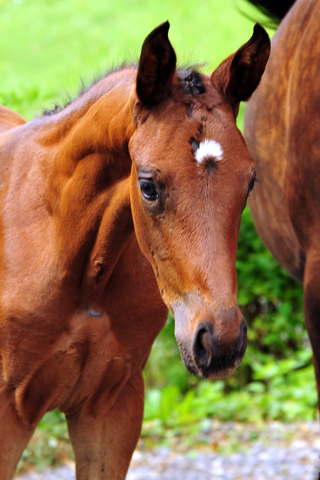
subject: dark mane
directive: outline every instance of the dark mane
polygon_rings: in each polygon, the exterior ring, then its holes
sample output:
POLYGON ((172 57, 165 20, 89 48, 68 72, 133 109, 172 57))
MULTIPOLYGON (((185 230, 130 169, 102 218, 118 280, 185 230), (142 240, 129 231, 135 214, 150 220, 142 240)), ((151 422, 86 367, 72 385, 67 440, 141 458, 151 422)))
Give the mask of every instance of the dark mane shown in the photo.
POLYGON ((178 72, 181 87, 185 95, 190 96, 196 96, 200 94, 205 93, 205 89, 200 75, 196 70, 190 69, 180 70, 178 72))
MULTIPOLYGON (((46 109, 43 113, 44 116, 49 116, 54 115, 60 112, 90 90, 93 87, 102 80, 106 78, 110 75, 126 69, 138 66, 135 63, 129 64, 124 63, 119 66, 109 70, 102 75, 96 77, 93 81, 88 84, 81 78, 81 87, 79 93, 74 97, 67 95, 68 99, 63 105, 56 103, 54 105, 51 109, 46 109)), ((178 71, 179 80, 183 93, 188 96, 196 96, 200 94, 205 93, 205 89, 201 79, 200 73, 192 67, 187 67, 178 71)))

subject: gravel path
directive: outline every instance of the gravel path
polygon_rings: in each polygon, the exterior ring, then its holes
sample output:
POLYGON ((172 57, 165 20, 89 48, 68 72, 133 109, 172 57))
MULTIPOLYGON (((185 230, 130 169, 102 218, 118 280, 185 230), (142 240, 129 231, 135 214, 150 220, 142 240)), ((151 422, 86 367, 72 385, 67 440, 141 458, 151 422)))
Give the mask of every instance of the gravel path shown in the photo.
MULTIPOLYGON (((297 424, 283 425, 276 423, 268 425, 268 429, 263 428, 254 442, 248 440, 254 431, 251 426, 240 426, 236 424, 222 424, 213 432, 206 434, 211 436, 211 447, 207 442, 207 447, 183 453, 179 453, 167 448, 148 450, 142 449, 140 444, 134 455, 130 469, 126 480, 200 480, 213 480, 218 479, 229 480, 320 480, 320 447, 319 424, 318 422, 311 424, 297 424), (244 440, 235 453, 224 455, 212 452, 217 446, 217 442, 227 442, 234 438, 235 431, 239 440, 244 440), (231 436, 227 434, 232 432, 231 436)), ((34 472, 16 478, 16 480, 74 480, 74 465, 70 464, 56 469, 47 470, 41 473, 34 472)))

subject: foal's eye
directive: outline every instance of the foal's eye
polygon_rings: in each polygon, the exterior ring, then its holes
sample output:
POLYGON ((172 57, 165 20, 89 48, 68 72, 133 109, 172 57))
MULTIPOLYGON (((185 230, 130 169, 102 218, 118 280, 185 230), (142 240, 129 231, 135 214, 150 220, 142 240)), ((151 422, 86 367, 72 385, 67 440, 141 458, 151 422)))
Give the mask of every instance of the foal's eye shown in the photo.
POLYGON ((155 201, 159 199, 159 195, 152 179, 142 179, 139 181, 140 189, 142 194, 147 200, 151 201, 155 201))

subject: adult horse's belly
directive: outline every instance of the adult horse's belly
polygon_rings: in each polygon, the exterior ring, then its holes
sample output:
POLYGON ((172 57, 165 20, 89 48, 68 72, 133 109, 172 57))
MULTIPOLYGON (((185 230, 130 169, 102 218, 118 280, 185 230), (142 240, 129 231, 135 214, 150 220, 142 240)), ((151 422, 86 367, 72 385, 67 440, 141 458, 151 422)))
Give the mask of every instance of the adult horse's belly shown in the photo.
MULTIPOLYGON (((249 203, 250 209, 257 231, 263 242, 283 268, 294 278, 298 281, 302 282, 304 269, 305 257, 304 253, 300 246, 294 229, 291 221, 287 199, 278 178, 275 178, 274 172, 268 168, 268 164, 259 155, 255 155, 254 146, 254 139, 248 134, 246 138, 250 150, 256 162, 257 177, 260 183, 255 184, 254 191, 250 194, 249 203)), ((250 122, 250 114, 247 118, 250 122)))
POLYGON ((317 251, 320 240, 320 146, 319 138, 320 124, 320 80, 319 76, 320 62, 320 38, 317 31, 320 20, 320 2, 311 2, 301 15, 298 2, 282 22, 273 39, 270 59, 260 85, 248 103, 245 115, 244 135, 251 153, 256 163, 257 178, 261 183, 256 184, 249 201, 250 207, 257 230, 264 243, 278 261, 294 279, 302 282, 306 258, 312 252, 317 251), (297 39, 296 31, 302 32, 297 39))
POLYGON ((277 59, 273 59, 269 64, 262 82, 257 91, 247 105, 245 115, 244 134, 248 147, 256 165, 257 179, 254 189, 250 194, 249 201, 250 208, 257 231, 263 242, 277 260, 290 275, 298 281, 302 281, 304 265, 304 256, 293 226, 290 212, 287 185, 287 161, 285 147, 288 134, 285 119, 285 84, 282 78, 286 74, 282 71, 283 65, 279 68, 277 59), (278 88, 270 90, 270 82, 276 78, 278 88))

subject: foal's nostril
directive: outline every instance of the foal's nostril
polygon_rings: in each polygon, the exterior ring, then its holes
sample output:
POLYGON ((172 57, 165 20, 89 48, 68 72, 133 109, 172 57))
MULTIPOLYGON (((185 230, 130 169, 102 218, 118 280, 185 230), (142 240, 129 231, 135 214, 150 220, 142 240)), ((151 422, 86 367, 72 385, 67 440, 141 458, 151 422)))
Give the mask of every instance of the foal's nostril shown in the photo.
POLYGON ((194 342, 193 347, 194 356, 197 364, 200 368, 209 366, 214 355, 216 350, 216 343, 213 332, 213 327, 211 323, 207 322, 204 322, 198 326, 198 330, 196 333, 194 342))

